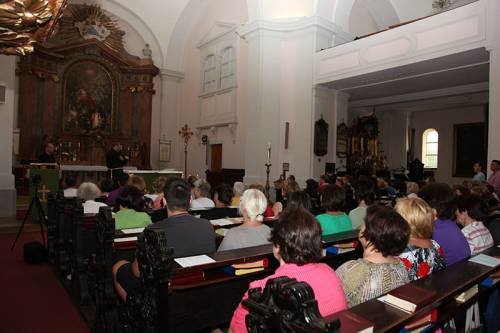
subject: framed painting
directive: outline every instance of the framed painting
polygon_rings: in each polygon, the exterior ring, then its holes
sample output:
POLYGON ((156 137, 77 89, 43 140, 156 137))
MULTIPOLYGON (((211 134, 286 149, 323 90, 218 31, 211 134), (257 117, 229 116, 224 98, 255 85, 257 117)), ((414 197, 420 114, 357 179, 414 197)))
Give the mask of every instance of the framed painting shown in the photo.
POLYGON ((327 154, 328 148, 328 130, 329 124, 322 118, 315 122, 314 133, 314 154, 317 156, 323 156, 327 154))
POLYGON ((64 75, 63 88, 63 94, 62 127, 63 132, 71 134, 89 134, 97 132, 104 134, 112 134, 114 131, 114 125, 116 106, 116 82, 110 71, 103 65, 95 61, 87 60, 83 60, 75 63, 67 68, 64 75))
POLYGON ((485 123, 469 123, 454 125, 454 139, 453 162, 453 177, 473 177, 473 164, 476 162, 482 162, 482 166, 486 165, 487 153, 487 135, 485 123))
POLYGON ((159 161, 162 162, 170 162, 171 158, 171 141, 169 140, 160 140, 159 143, 159 161))

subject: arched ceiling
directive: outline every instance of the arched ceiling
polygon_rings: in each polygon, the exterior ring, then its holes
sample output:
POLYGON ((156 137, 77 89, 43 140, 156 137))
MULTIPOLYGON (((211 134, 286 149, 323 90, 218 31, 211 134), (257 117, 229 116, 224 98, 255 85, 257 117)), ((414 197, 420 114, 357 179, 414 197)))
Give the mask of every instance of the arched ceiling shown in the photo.
MULTIPOLYGON (((378 29, 385 29, 390 25, 432 14, 432 0, 289 0, 246 0, 249 21, 260 19, 271 19, 317 15, 331 20, 345 30, 349 32, 352 8, 356 1, 360 1, 370 14, 378 29)), ((153 51, 157 50, 160 54, 161 61, 158 65, 163 68, 168 66, 168 53, 172 45, 178 46, 178 41, 183 39, 183 34, 188 32, 182 21, 187 20, 193 23, 198 15, 203 15, 203 11, 213 0, 150 0, 146 1, 128 0, 89 0, 93 2, 101 4, 103 8, 112 12, 135 27, 139 33, 145 34, 144 39, 151 43, 153 51)))

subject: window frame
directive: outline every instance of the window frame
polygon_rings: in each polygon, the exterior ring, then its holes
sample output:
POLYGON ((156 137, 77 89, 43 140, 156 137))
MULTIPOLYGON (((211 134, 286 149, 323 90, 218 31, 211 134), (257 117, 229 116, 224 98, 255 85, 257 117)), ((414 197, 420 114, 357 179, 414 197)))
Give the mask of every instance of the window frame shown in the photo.
POLYGON ((434 128, 428 128, 423 132, 422 137, 422 163, 424 164, 424 168, 427 169, 437 169, 439 164, 439 132, 434 128), (435 144, 436 146, 436 153, 434 154, 428 153, 428 145, 430 145, 431 144, 435 144), (430 165, 429 167, 428 158, 431 156, 435 156, 435 165, 430 165), (437 137, 436 141, 429 141, 429 136, 435 132, 437 137))

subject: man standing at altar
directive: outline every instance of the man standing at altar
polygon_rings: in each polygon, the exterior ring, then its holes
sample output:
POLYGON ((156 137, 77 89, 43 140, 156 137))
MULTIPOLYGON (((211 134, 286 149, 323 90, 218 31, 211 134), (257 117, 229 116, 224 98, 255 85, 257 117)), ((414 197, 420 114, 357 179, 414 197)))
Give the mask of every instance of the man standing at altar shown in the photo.
POLYGON ((108 172, 110 177, 116 184, 123 173, 123 167, 128 161, 128 157, 122 153, 122 145, 119 143, 114 143, 112 147, 106 154, 106 165, 109 170, 108 172))

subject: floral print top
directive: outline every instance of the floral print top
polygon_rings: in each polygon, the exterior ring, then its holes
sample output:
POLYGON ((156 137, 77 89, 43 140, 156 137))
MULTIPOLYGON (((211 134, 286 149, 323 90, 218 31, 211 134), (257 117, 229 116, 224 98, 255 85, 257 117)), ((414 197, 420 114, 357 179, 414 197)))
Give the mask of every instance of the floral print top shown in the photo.
POLYGON ((407 269, 410 281, 416 280, 429 275, 433 272, 442 270, 446 268, 444 257, 444 253, 441 247, 435 240, 431 240, 433 246, 429 248, 423 248, 412 245, 407 245, 406 249, 399 256, 407 269))

